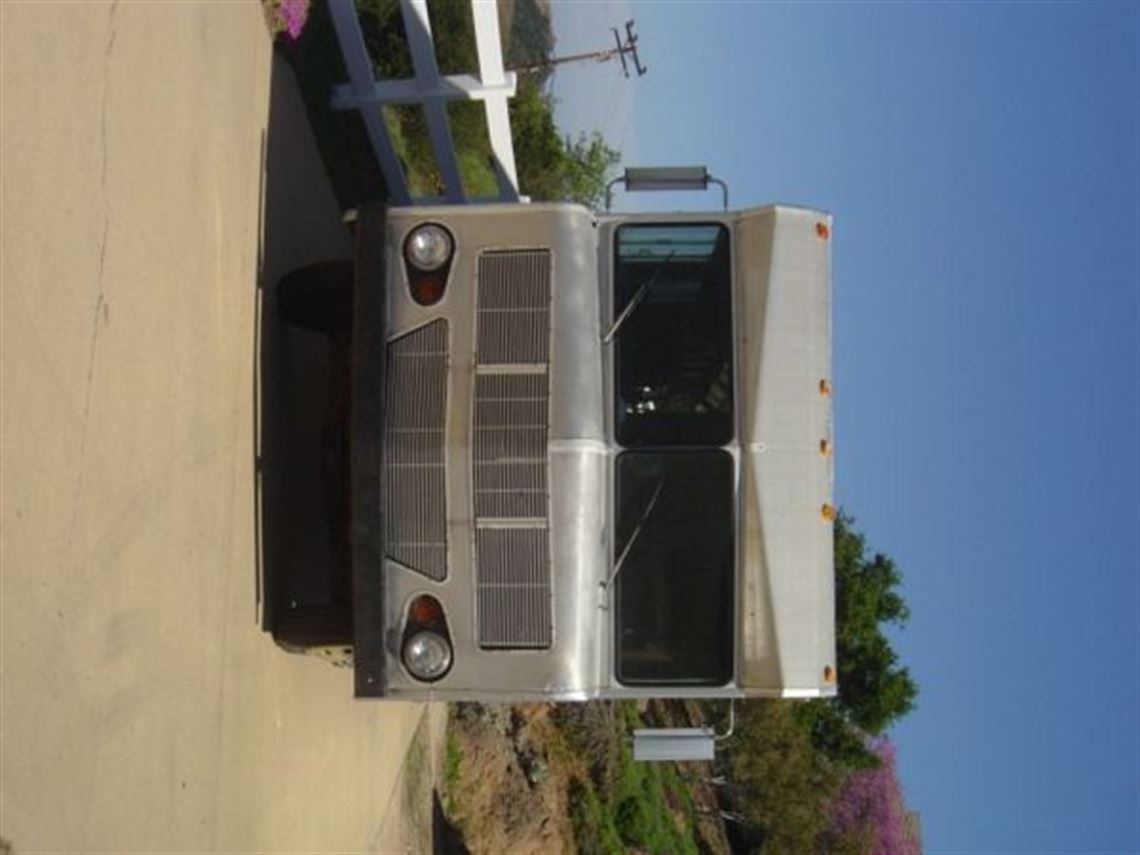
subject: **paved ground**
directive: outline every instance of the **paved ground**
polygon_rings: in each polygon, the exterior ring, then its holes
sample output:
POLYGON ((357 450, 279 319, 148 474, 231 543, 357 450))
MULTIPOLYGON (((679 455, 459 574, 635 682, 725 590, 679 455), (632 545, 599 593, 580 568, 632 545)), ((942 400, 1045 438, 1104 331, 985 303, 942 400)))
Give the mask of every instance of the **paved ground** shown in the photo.
POLYGON ((347 252, 347 239, 307 138, 295 92, 273 56, 257 2, 54 3, 0 2, 2 217, 2 444, 0 834, 17 851, 386 851, 403 846, 397 781, 424 707, 353 702, 350 672, 279 651, 259 629, 255 479, 258 283, 307 260, 347 252), (274 165, 262 183, 266 137, 274 165))

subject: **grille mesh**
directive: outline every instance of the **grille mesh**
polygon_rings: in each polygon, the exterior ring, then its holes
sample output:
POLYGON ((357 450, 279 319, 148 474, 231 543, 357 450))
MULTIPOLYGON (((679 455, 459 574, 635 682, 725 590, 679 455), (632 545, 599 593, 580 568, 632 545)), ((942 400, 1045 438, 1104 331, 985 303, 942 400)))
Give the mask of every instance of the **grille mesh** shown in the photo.
POLYGON ((385 429, 384 481, 387 517, 386 532, 388 556, 434 580, 443 580, 447 574, 446 512, 444 454, 447 395, 447 324, 439 319, 388 344, 387 401, 385 429))
POLYGON ((548 383, 546 375, 482 375, 476 377, 474 441, 475 491, 475 517, 520 517, 537 518, 546 516, 546 466, 548 383))
POLYGON ((525 363, 532 364, 545 364, 549 357, 550 258, 548 251, 489 252, 480 257, 477 336, 477 362, 484 365, 525 363))
POLYGON ((550 340, 550 254, 546 250, 487 253, 480 257, 477 303, 473 454, 473 498, 476 523, 476 592, 480 646, 487 648, 549 648, 552 637, 547 468, 549 385, 547 372, 550 340))
POLYGON ((550 645, 551 609, 548 566, 549 558, 548 532, 545 528, 525 529, 478 529, 476 533, 476 551, 480 574, 479 583, 478 612, 481 646, 505 648, 542 648, 550 645))

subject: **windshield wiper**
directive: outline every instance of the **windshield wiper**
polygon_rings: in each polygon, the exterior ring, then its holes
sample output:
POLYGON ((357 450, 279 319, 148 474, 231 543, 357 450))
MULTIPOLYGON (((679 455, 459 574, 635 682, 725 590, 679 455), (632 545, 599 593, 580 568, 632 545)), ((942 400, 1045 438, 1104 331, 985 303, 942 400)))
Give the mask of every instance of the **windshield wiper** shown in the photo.
POLYGON ((640 516, 637 523, 626 544, 615 564, 614 569, 602 587, 608 589, 621 569, 626 558, 640 534, 663 490, 666 481, 662 478, 659 482, 650 500, 640 516))
POLYGON ((644 284, 639 287, 627 305, 619 315, 602 339, 603 344, 609 344, 627 319, 648 294, 651 287, 655 285, 669 263, 676 253, 674 249, 661 262, 652 275, 644 284))

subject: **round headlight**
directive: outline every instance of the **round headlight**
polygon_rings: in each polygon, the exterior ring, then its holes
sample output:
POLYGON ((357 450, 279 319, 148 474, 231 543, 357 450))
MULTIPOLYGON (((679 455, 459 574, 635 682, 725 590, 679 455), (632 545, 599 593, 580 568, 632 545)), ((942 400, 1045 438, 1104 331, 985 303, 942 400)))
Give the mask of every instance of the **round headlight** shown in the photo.
POLYGON ((403 651, 403 660, 410 673, 419 680, 432 681, 442 677, 450 668, 452 657, 451 647, 448 641, 436 633, 428 631, 420 631, 411 636, 405 644, 403 651))
POLYGON ((421 271, 434 271, 444 266, 450 259, 453 249, 453 243, 450 234, 439 225, 428 224, 417 227, 408 237, 405 243, 405 255, 408 262, 421 271))

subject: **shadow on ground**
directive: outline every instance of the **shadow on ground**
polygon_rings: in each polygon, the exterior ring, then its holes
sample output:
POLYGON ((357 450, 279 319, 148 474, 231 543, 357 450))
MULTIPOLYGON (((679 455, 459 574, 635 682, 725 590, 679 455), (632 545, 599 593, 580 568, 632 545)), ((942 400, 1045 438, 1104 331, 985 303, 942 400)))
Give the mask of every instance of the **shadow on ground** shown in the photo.
POLYGON ((456 827, 448 821, 437 789, 432 791, 432 838, 433 842, 432 851, 433 855, 469 855, 469 851, 464 843, 462 835, 456 827))
MULTIPOLYGON (((352 258, 352 234, 344 222, 316 146, 297 82, 289 65, 278 55, 273 58, 268 126, 264 146, 262 241, 254 357, 259 526, 258 594, 263 626, 283 645, 316 644, 337 647, 351 645, 351 600, 348 543, 346 424, 348 381, 347 337, 336 338, 286 323, 281 316, 276 285, 289 272, 320 262, 352 258)), ((395 819, 402 835, 413 834, 418 848, 442 855, 466 855, 468 851, 458 830, 447 819, 431 773, 424 775, 395 819), (416 828, 404 827, 414 819, 416 828)), ((405 761, 407 766, 429 768, 423 758, 405 761)), ((422 753, 427 738, 420 736, 422 753)))
POLYGON ((351 240, 318 154, 293 72, 280 56, 275 56, 271 80, 270 108, 264 155, 263 216, 255 391, 260 516, 259 589, 263 627, 282 642, 339 645, 351 643, 349 569, 345 535, 347 522, 344 456, 346 437, 342 413, 347 393, 347 360, 327 335, 290 326, 279 317, 276 286, 282 275, 313 262, 351 257, 351 240))

